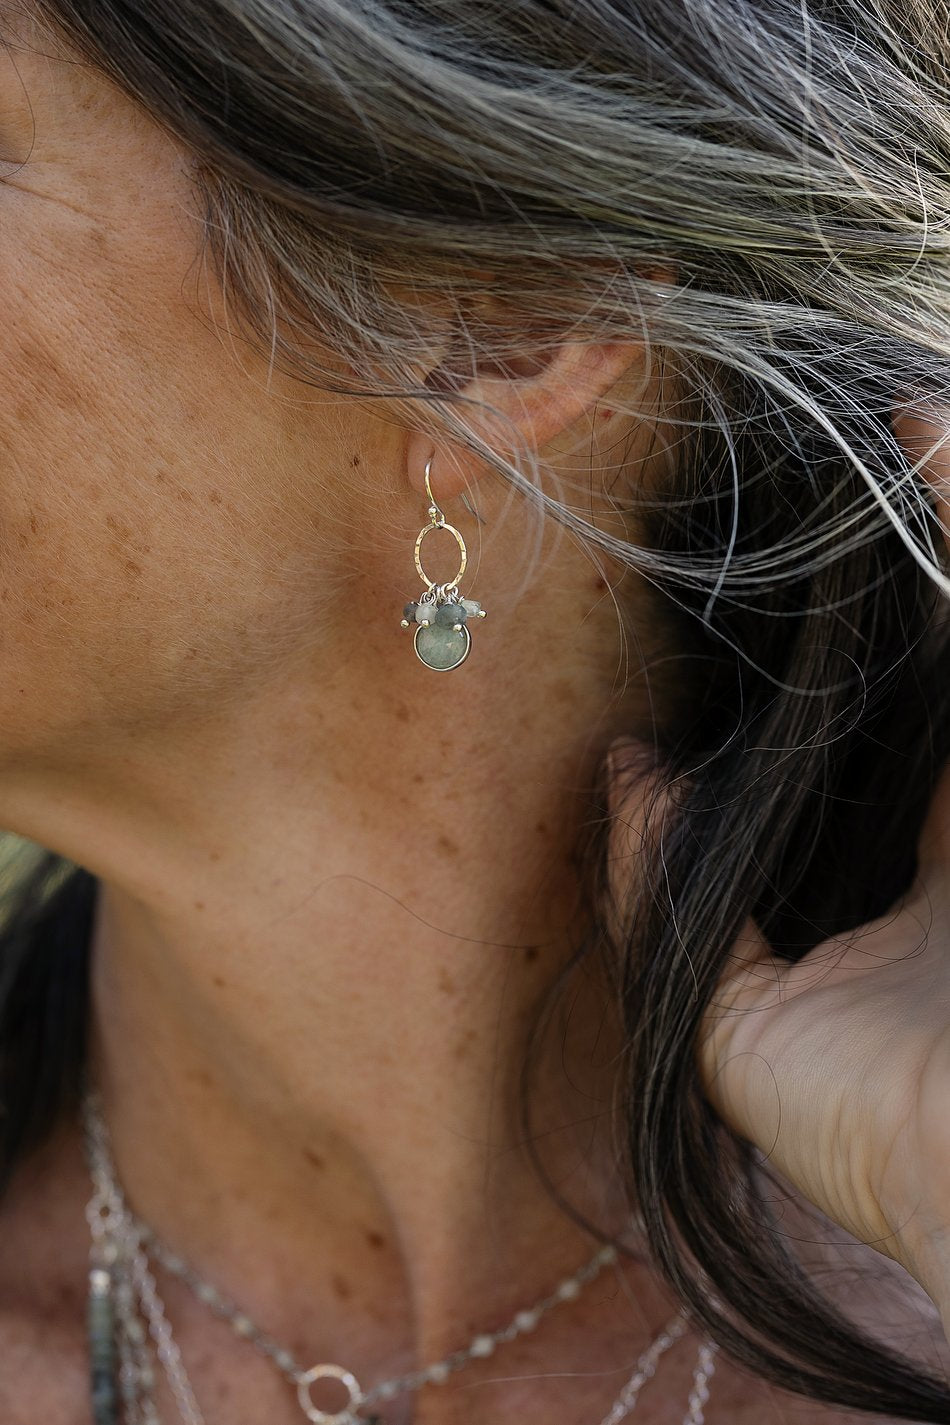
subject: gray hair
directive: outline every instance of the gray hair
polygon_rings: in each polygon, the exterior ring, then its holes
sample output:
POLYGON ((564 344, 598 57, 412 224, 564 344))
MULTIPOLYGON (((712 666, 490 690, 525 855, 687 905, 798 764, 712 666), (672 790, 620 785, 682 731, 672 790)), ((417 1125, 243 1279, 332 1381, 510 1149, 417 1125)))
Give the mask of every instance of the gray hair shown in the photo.
POLYGON ((667 603, 672 639, 715 672, 688 690, 656 743, 679 797, 625 940, 612 946, 629 1033, 627 1108, 632 1178, 660 1266, 694 1312, 737 1356, 781 1383, 821 1399, 923 1421, 949 1418, 946 1389, 864 1338, 830 1308, 781 1243, 748 1159, 703 1106, 693 1059, 695 1037, 737 930, 751 913, 789 956, 858 921, 908 882, 914 836, 946 739, 934 731, 946 701, 945 651, 934 635, 934 590, 949 590, 932 501, 891 426, 896 403, 944 404, 950 392, 950 141, 946 0, 375 0, 41 0, 40 10, 66 38, 183 141, 193 158, 208 250, 238 323, 283 367, 324 390, 401 402, 409 420, 468 445, 517 490, 611 558, 637 569, 667 603), (647 537, 625 540, 590 526, 571 503, 542 491, 534 451, 507 456, 472 432, 458 387, 482 362, 505 363, 540 326, 550 339, 642 340, 675 394, 664 418, 679 427, 670 490, 648 502, 632 476, 618 502, 640 514, 647 537), (433 351, 449 348, 436 384, 416 379, 433 351), (844 803, 861 799, 883 815, 851 825, 844 803))
POLYGON ((377 0, 188 0, 163 10, 79 1, 45 6, 96 59, 190 145, 205 201, 207 239, 235 312, 287 367, 326 390, 402 399, 434 430, 468 444, 512 484, 618 561, 718 593, 754 594, 761 581, 789 578, 891 524, 941 585, 949 589, 935 552, 932 513, 889 427, 893 402, 946 395, 950 334, 945 261, 950 245, 950 119, 933 5, 917 2, 735 0, 551 3, 406 5, 377 0), (729 446, 744 412, 733 393, 754 391, 788 447, 811 447, 815 437, 860 476, 868 494, 834 519, 787 532, 779 548, 723 551, 679 561, 590 527, 576 510, 539 492, 534 451, 512 461, 471 431, 458 393, 419 385, 413 374, 450 336, 461 381, 480 360, 503 361, 524 345, 523 323, 541 318, 553 345, 566 336, 648 341, 699 404, 679 417, 694 446, 710 431, 729 446), (363 383, 354 387, 313 354, 313 330, 363 383), (453 302, 450 332, 429 296, 453 302))

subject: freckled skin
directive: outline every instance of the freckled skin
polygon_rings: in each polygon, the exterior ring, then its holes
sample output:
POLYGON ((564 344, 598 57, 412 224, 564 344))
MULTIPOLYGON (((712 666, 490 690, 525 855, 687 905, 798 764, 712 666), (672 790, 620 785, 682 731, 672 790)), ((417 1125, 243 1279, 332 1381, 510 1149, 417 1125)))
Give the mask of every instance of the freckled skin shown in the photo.
POLYGON ((477 1036, 473 1030, 470 1029, 465 1031, 461 1038, 454 1047, 453 1052, 453 1056, 456 1061, 460 1062, 467 1058, 471 1050, 471 1048, 477 1036))
MULTIPOLYGON (((0 53, 0 98, 9 110, 2 142, 30 160, 0 171, 0 557, 6 600, 0 626, 0 821, 88 864, 101 878, 112 913, 96 949, 98 1029, 126 1119, 122 1157, 145 1197, 220 1251, 220 1259, 287 1335, 304 1323, 315 1349, 352 1351, 363 1366, 443 1348, 511 1311, 520 1278, 529 1298, 547 1286, 540 1256, 572 1270, 588 1244, 527 1171, 514 1095, 528 1024, 545 985, 574 949, 562 941, 576 901, 569 861, 575 796, 599 743, 630 723, 615 699, 618 641, 609 600, 592 591, 588 556, 550 533, 539 578, 527 577, 535 530, 501 484, 479 471, 479 527, 456 505, 472 544, 467 590, 491 612, 466 668, 432 680, 397 629, 402 604, 419 591, 411 551, 425 508, 404 425, 375 403, 325 401, 228 335, 220 289, 201 255, 199 211, 187 154, 87 67, 24 50, 16 58, 29 103, 0 53), (519 623, 546 638, 509 639, 519 623)), ((630 1361, 630 1341, 598 1354, 614 1306, 591 1297, 583 1356, 568 1360, 548 1336, 523 1361, 526 1400, 485 1401, 483 1419, 590 1421, 607 1402, 597 1374, 630 1361), (565 1414, 552 1372, 582 1361, 571 1388, 597 1396, 565 1414)), ((589 1160, 591 1104, 603 1101, 558 1040, 538 1126, 555 1180, 578 1182, 574 1123, 589 1160)), ((248 1422, 279 1419, 254 1397, 256 1359, 232 1359, 217 1322, 183 1331, 221 1400, 230 1384, 248 1422)), ((48 1233, 28 1192, 11 1240, 57 1251, 41 1268, 52 1280, 70 1243, 80 1283, 88 1261, 79 1185, 63 1205, 62 1232, 48 1233)), ((5 1425, 73 1425, 87 1382, 80 1315, 69 1319, 78 1375, 60 1412, 30 1398, 27 1418, 12 1414, 0 1371, 0 1417, 5 1425)), ((61 1380, 61 1357, 44 1333, 33 1351, 32 1385, 61 1380)), ((586 414, 558 455, 589 475, 590 422, 586 414)), ((0 1256, 0 1307, 39 1275, 0 1256)), ((604 1182, 584 1167, 592 1202, 602 1207, 604 1182)), ((463 1395, 449 1425, 469 1418, 463 1395)))
MULTIPOLYGON (((160 719, 198 714, 204 698, 233 695, 251 667, 267 665, 284 637, 288 606, 318 605, 345 561, 336 532, 312 519, 315 486, 339 484, 340 466, 359 467, 351 424, 364 425, 365 414, 343 422, 330 407, 321 433, 304 386, 276 375, 268 382, 266 359, 242 349, 239 367, 220 319, 218 288, 201 259, 200 201, 191 181, 188 158, 174 142, 83 65, 38 58, 26 44, 15 55, 0 54, 4 125, 0 161, 0 356, 5 395, 0 407, 0 510, 6 610, 0 633, 0 760, 58 748, 80 750, 84 727, 111 721, 114 733, 160 719)), ((366 494, 354 486, 342 518, 353 523, 366 494)), ((376 424, 359 443, 396 439, 376 424)))

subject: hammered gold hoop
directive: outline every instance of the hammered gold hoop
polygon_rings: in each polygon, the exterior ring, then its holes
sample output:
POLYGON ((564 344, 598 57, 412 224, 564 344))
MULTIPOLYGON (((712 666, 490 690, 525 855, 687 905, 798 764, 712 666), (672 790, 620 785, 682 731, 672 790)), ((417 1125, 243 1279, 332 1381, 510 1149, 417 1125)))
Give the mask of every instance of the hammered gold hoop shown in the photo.
POLYGON ((413 644, 419 661, 432 670, 444 671, 460 666, 468 656, 471 646, 469 622, 485 618, 486 612, 478 601, 462 597, 458 584, 467 569, 467 552, 465 542, 459 530, 447 522, 432 492, 430 478, 432 460, 431 456, 425 466, 425 488, 429 499, 428 514, 429 523, 418 532, 413 553, 415 568, 425 588, 423 593, 404 606, 401 626, 405 629, 414 628, 413 644), (459 553, 458 567, 452 578, 436 582, 428 576, 422 561, 422 547, 426 536, 435 530, 446 530, 456 541, 459 553))
POLYGON ((438 519, 422 528, 416 540, 414 550, 414 560, 416 569, 422 581, 430 588, 436 587, 436 581, 431 580, 426 573, 421 561, 421 547, 426 536, 436 530, 444 530, 453 536, 457 542, 460 554, 458 569, 453 579, 438 581, 450 588, 458 584, 464 573, 467 566, 467 550, 461 533, 453 526, 445 522, 440 512, 438 519))

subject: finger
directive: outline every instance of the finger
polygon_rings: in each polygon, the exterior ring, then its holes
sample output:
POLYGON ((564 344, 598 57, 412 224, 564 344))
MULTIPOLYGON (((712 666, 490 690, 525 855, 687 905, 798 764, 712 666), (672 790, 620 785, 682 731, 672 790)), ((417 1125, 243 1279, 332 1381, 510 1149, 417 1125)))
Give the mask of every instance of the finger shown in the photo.
MULTIPOLYGON (((732 949, 725 974, 704 1023, 698 1047, 701 1076, 712 1103, 735 1131, 752 1138, 761 1119, 755 1075, 750 1075, 746 1064, 738 1074, 734 1069, 751 1052, 762 1017, 755 1012, 778 997, 787 963, 775 960, 764 940, 751 921, 732 949)), ((651 860, 662 857, 662 841, 676 815, 684 785, 671 783, 658 764, 652 747, 625 737, 612 744, 608 757, 608 805, 611 821, 609 852, 610 909, 608 918, 616 943, 622 950, 642 909, 646 870, 651 860)))
POLYGON ((950 538, 950 410, 936 407, 906 406, 895 411, 892 422, 895 435, 906 454, 936 495, 935 509, 945 538, 950 538))
POLYGON ((697 1056, 704 1089, 714 1108, 734 1132, 765 1147, 777 1131, 777 1100, 771 1071, 759 1045, 776 1005, 784 1001, 788 963, 777 959, 756 927, 750 920, 732 948, 723 978, 705 1015, 697 1044, 697 1056))
MULTIPOLYGON (((946 542, 950 547, 950 407, 931 405, 909 405, 898 408, 893 414, 893 430, 905 453, 934 492, 934 509, 946 542)), ((920 869, 923 878, 932 880, 934 870, 944 874, 950 866, 950 775, 944 773, 937 785, 919 842, 920 869)))

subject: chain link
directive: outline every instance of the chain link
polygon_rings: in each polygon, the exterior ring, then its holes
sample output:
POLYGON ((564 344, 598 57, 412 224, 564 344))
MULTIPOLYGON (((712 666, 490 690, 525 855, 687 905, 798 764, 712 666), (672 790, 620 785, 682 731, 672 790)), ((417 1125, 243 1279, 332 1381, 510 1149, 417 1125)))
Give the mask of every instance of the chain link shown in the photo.
POLYGON ((144 1252, 139 1248, 132 1254, 131 1275, 152 1337, 155 1342, 158 1358, 163 1367, 184 1425, 206 1425, 195 1397, 164 1309, 164 1305, 157 1291, 157 1285, 144 1252))
MULTIPOLYGON (((123 1401, 123 1425, 160 1425, 152 1394, 152 1378, 147 1339, 135 1309, 138 1304, 184 1425, 205 1425, 159 1292, 148 1254, 185 1283, 210 1310, 265 1355, 295 1387, 339 1367, 324 1365, 303 1371, 293 1354, 260 1329, 250 1317, 167 1248, 127 1206, 113 1168, 105 1125, 95 1097, 88 1094, 84 1106, 87 1152, 94 1190, 86 1209, 94 1256, 108 1265, 116 1296, 120 1394, 123 1401)), ((351 1407, 335 1418, 351 1420, 354 1425, 371 1425, 358 1411, 367 1406, 431 1384, 441 1384, 470 1361, 491 1356, 496 1346, 535 1329, 541 1317, 560 1303, 577 1298, 583 1286, 594 1280, 604 1266, 617 1260, 616 1248, 605 1247, 555 1290, 518 1313, 505 1329, 476 1336, 468 1346, 429 1366, 357 1393, 353 1377, 351 1407)), ((634 1412, 642 1391, 655 1374, 662 1356, 690 1330, 686 1316, 679 1314, 663 1329, 638 1359, 632 1375, 600 1425, 618 1425, 634 1412)), ((717 1347, 711 1340, 701 1342, 683 1425, 704 1425, 717 1347)), ((322 1412, 302 1409, 312 1418, 322 1418, 322 1412)))

